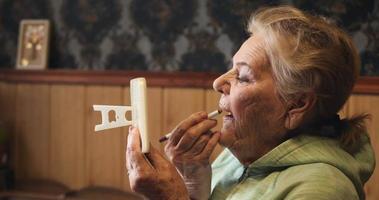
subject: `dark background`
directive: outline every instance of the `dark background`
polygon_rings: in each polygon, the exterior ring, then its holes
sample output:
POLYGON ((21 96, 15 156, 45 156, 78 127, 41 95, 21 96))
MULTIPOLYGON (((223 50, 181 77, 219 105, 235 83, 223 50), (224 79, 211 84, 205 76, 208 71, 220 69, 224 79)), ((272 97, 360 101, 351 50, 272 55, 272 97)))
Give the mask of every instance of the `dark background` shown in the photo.
POLYGON ((351 34, 360 52, 362 60, 362 75, 379 75, 379 0, 289 0, 285 1, 267 0, 250 1, 246 0, 0 0, 0 68, 14 68, 16 56, 19 24, 21 19, 50 19, 52 27, 51 31, 49 64, 48 68, 60 68, 102 70, 107 69, 130 70, 167 71, 193 71, 222 72, 228 69, 230 59, 241 43, 247 36, 244 30, 246 21, 253 10, 265 5, 290 4, 313 13, 323 15, 330 18, 351 34))

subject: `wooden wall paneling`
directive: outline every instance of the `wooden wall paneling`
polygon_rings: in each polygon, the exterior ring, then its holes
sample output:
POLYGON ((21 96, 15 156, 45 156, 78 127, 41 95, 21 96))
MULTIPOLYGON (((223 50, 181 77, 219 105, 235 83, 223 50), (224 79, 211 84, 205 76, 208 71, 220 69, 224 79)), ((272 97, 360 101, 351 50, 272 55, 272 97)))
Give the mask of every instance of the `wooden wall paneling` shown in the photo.
POLYGON ((10 151, 9 163, 10 162, 12 168, 15 168, 15 159, 17 152, 17 148, 15 128, 14 123, 15 125, 15 118, 16 114, 15 110, 16 92, 16 84, 11 84, 3 82, 1 82, 0 87, 0 120, 2 124, 2 126, 8 135, 9 143, 10 147, 9 151, 10 151))
MULTIPOLYGON (((7 112, 7 107, 9 107, 9 105, 7 105, 7 101, 6 99, 8 95, 7 92, 7 88, 8 84, 6 82, 2 81, 0 81, 0 131, 5 133, 7 137, 6 137, 9 143, 8 143, 10 146, 10 150, 12 154, 15 149, 16 151, 15 144, 16 144, 14 140, 14 134, 12 130, 10 130, 9 122, 8 117, 9 119, 9 115, 7 112)), ((9 160, 12 162, 12 167, 14 167, 13 163, 13 159, 9 160)), ((13 154, 11 158, 15 157, 13 156, 13 154)))
POLYGON ((14 124, 15 120, 15 114, 16 114, 15 110, 16 90, 16 84, 11 84, 3 82, 0 82, 0 120, 1 124, 5 130, 11 134, 13 133, 14 124))
POLYGON ((348 116, 349 110, 348 110, 349 108, 348 103, 349 105, 349 100, 347 100, 347 101, 341 109, 338 114, 340 115, 340 118, 344 118, 344 117, 348 116))
POLYGON ((163 129, 164 133, 168 133, 180 122, 188 117, 192 114, 196 112, 205 110, 205 93, 204 89, 177 88, 163 88, 163 122, 164 120, 163 129))
MULTIPOLYGON (((219 108, 219 100, 221 96, 221 94, 213 90, 209 89, 207 90, 206 91, 206 102, 205 104, 207 112, 210 112, 219 108)), ((210 160, 213 161, 214 161, 224 148, 222 146, 218 145, 217 145, 211 156, 210 160)), ((216 118, 218 123, 216 127, 212 130, 215 130, 220 131, 222 126, 223 121, 223 117, 224 113, 216 118)))
MULTIPOLYGON (((93 111, 92 105, 96 104, 109 105, 123 105, 123 91, 121 86, 86 86, 85 105, 85 114, 84 119, 86 123, 86 147, 85 154, 86 159, 85 174, 89 185, 107 186, 122 189, 122 177, 120 176, 124 166, 123 162, 120 158, 125 154, 122 151, 122 145, 121 141, 124 140, 121 128, 112 129, 96 132, 94 130, 95 125, 101 123, 101 112, 93 111)), ((110 113, 110 120, 115 120, 115 113, 110 113)))
POLYGON ((4 125, 5 124, 4 120, 5 120, 7 115, 6 114, 8 113, 5 113, 6 104, 6 100, 5 99, 7 95, 6 90, 8 84, 4 82, 0 82, 0 121, 2 124, 0 125, 4 125))
POLYGON ((164 145, 160 143, 159 142, 159 138, 165 134, 162 129, 163 123, 163 95, 162 88, 158 87, 151 87, 147 89, 148 107, 148 125, 150 137, 150 141, 152 146, 158 149, 163 150, 164 145))
POLYGON ((50 105, 51 117, 50 158, 50 165, 49 176, 53 179, 69 186, 74 189, 80 188, 86 185, 84 169, 85 157, 84 152, 86 148, 85 137, 85 107, 84 86, 66 85, 51 85, 51 101, 50 105))
POLYGON ((18 84, 16 91, 16 108, 15 106, 16 118, 15 129, 17 136, 17 142, 16 140, 18 151, 16 157, 16 178, 26 179, 31 178, 31 179, 46 178, 48 177, 49 163, 49 149, 50 127, 50 94, 49 85, 43 84, 18 84))
MULTIPOLYGON (((354 95, 349 99, 348 106, 348 111, 350 116, 354 114, 358 114, 364 112, 372 114, 372 120, 368 122, 368 131, 370 135, 372 145, 376 154, 376 160, 378 163, 379 157, 379 137, 378 133, 379 127, 379 96, 367 95, 354 95)), ((366 200, 375 200, 379 199, 379 190, 377 189, 379 184, 379 165, 376 166, 374 173, 370 179, 367 183, 365 187, 366 193, 366 200)))
POLYGON ((7 117, 7 113, 5 113, 6 103, 5 99, 7 94, 6 95, 6 90, 7 84, 5 82, 1 82, 0 80, 0 129, 5 129, 5 126, 6 122, 5 121, 7 117))

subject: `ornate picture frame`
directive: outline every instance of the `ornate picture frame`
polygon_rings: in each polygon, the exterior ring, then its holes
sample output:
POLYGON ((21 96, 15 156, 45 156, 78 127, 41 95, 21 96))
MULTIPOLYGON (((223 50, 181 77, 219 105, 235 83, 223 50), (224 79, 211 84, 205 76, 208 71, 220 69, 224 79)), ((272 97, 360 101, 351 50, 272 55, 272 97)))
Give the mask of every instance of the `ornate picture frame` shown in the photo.
POLYGON ((49 48, 50 24, 49 20, 44 20, 40 19, 36 20, 27 19, 21 21, 20 25, 18 43, 16 66, 17 69, 47 69, 48 54, 49 48))

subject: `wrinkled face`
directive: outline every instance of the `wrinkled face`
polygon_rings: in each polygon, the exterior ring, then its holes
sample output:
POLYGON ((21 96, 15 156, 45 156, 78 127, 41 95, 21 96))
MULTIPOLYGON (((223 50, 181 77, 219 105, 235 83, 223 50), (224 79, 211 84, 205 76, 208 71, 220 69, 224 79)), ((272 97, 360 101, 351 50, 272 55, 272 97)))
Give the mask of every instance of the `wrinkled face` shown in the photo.
POLYGON ((252 36, 246 41, 245 41, 233 58, 233 68, 215 80, 213 85, 214 89, 222 93, 219 104, 220 108, 227 113, 223 120, 223 126, 221 131, 220 144, 230 149, 236 156, 239 160, 255 160, 271 149, 280 144, 285 134, 284 121, 285 106, 280 100, 279 96, 276 91, 268 60, 265 53, 263 43, 260 36, 252 36))

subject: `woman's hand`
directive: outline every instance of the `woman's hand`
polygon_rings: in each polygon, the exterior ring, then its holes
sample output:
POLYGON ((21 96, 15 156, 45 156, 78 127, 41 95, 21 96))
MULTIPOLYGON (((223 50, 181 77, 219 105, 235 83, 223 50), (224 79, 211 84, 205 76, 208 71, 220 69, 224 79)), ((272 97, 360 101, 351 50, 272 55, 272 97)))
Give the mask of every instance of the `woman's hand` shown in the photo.
POLYGON ((217 132, 213 133, 209 130, 217 125, 217 120, 207 119, 207 112, 199 112, 192 115, 188 118, 184 120, 171 132, 172 134, 165 147, 165 153, 178 170, 183 178, 191 198, 194 199, 208 199, 210 192, 211 177, 210 156, 218 141, 220 134, 217 132))
POLYGON ((129 131, 126 154, 126 163, 131 189, 136 192, 141 193, 149 199, 160 200, 160 199, 169 200, 173 199, 177 200, 186 199, 190 199, 184 183, 174 166, 161 155, 157 150, 152 147, 150 149, 150 153, 144 155, 141 151, 139 131, 137 128, 130 127, 129 131))

